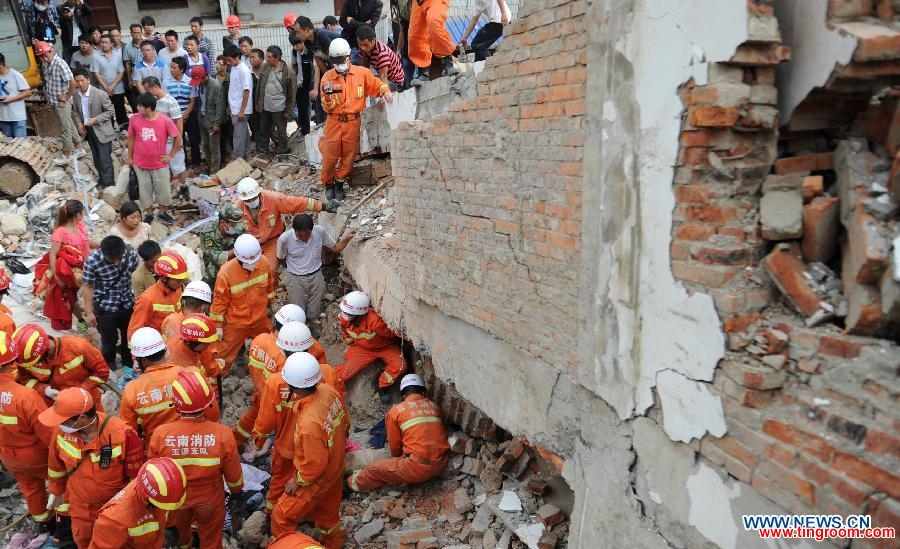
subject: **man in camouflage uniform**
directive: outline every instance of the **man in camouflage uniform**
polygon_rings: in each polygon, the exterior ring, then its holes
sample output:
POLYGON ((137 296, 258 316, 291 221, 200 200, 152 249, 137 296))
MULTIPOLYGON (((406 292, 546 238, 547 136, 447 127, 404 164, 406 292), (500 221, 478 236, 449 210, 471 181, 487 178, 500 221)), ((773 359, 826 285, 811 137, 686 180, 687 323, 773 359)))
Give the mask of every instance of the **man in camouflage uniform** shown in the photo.
POLYGON ((225 200, 218 207, 219 222, 199 234, 201 257, 204 264, 204 279, 210 286, 214 286, 217 274, 221 266, 233 256, 233 249, 234 243, 238 236, 246 232, 247 226, 243 219, 242 209, 235 203, 229 200, 225 200))

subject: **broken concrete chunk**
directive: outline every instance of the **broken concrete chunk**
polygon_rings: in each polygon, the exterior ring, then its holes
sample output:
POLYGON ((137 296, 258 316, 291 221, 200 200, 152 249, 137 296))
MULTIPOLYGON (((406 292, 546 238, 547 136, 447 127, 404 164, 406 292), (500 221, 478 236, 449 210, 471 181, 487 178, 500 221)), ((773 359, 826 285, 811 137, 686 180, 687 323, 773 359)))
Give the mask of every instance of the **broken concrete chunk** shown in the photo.
POLYGON ((827 263, 836 253, 838 245, 840 202, 838 198, 821 196, 813 198, 811 202, 803 207, 803 237, 801 245, 803 259, 807 262, 818 262, 827 263))
POLYGON ((857 194, 867 194, 873 178, 873 167, 878 159, 869 151, 867 142, 862 139, 852 139, 839 142, 833 154, 833 167, 837 177, 837 190, 841 203, 841 221, 849 230, 855 206, 857 202, 857 194))
POLYGON ((481 533, 487 530, 493 520, 493 515, 489 504, 485 504, 479 507, 471 524, 472 530, 481 533))
POLYGON ((241 179, 250 175, 253 170, 252 166, 243 159, 237 158, 216 173, 216 177, 222 186, 229 187, 235 185, 241 179))
POLYGON ((801 261, 786 249, 778 247, 763 260, 764 267, 775 284, 793 307, 806 316, 811 316, 818 311, 825 300, 823 295, 817 292, 804 275, 806 266, 801 261))
POLYGON ((866 213, 881 221, 889 221, 896 217, 900 210, 900 206, 889 194, 883 194, 876 197, 867 199, 861 203, 866 213))
POLYGON ((763 186, 763 196, 760 202, 760 220, 762 227, 762 236, 768 240, 777 241, 799 238, 803 232, 803 210, 802 177, 795 175, 790 176, 769 176, 763 186))
POLYGON ((502 511, 507 512, 517 512, 522 511, 522 504, 517 494, 513 491, 505 490, 497 507, 502 511))
POLYGON ((27 232, 27 221, 25 217, 12 213, 7 213, 0 216, 0 232, 7 237, 12 236, 21 236, 27 232))
POLYGON ((842 272, 842 277, 845 281, 852 280, 862 284, 873 285, 877 284, 887 265, 891 243, 886 233, 886 227, 864 211, 862 205, 858 205, 850 224, 848 235, 850 258, 849 264, 845 262, 849 269, 842 272))
POLYGON ((354 539, 361 544, 370 540, 382 532, 385 525, 384 520, 380 519, 375 519, 358 529, 354 534, 354 539))
POLYGON ((519 539, 523 543, 531 549, 537 549, 541 538, 544 532, 544 527, 539 521, 528 525, 523 524, 515 529, 515 534, 519 539))
POLYGON ((466 489, 461 487, 454 491, 454 507, 460 514, 465 513, 473 509, 473 505, 466 489))
POLYGON ((886 320, 895 323, 900 323, 900 282, 895 280, 893 268, 884 271, 879 287, 881 299, 881 311, 886 320))
POLYGON ((553 504, 547 503, 537 509, 536 513, 540 521, 548 528, 549 528, 560 522, 563 518, 561 510, 553 504))

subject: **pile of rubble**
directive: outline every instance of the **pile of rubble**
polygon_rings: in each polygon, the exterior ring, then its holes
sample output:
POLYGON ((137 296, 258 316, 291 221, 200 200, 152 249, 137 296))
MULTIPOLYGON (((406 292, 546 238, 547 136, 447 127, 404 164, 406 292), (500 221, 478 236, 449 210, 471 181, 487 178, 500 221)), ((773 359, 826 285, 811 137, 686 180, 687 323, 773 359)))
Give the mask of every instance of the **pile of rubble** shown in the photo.
POLYGON ((775 174, 764 183, 760 211, 763 238, 778 243, 763 262, 765 269, 790 304, 805 317, 808 327, 831 321, 842 324, 849 334, 897 338, 900 322, 900 167, 900 162, 891 163, 882 146, 870 150, 868 140, 850 139, 839 142, 833 153, 812 154, 778 160, 775 174), (819 175, 808 175, 813 170, 819 175))

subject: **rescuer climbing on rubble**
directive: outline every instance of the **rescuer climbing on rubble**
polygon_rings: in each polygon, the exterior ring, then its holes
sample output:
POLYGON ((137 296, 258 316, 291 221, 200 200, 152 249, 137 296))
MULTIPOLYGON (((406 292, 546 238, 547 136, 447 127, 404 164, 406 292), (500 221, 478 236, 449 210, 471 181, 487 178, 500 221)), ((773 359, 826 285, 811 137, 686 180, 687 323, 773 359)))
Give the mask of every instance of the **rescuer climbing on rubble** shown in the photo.
MULTIPOLYGON (((90 394, 82 388, 69 388, 60 392, 53 406, 40 414, 39 419, 44 425, 56 428, 50 449, 47 467, 49 494, 48 509, 56 509, 71 516, 71 534, 79 549, 88 547, 96 519, 102 506, 135 476, 143 460, 143 445, 135 433, 122 419, 98 411, 90 394)), ((66 520, 62 520, 54 536, 65 542, 66 520)))
MULTIPOLYGON (((306 323, 306 317, 302 308, 293 304, 286 304, 277 311, 274 317, 274 330, 256 336, 252 341, 248 350, 248 363, 249 373, 255 389, 250 406, 234 429, 234 435, 240 447, 248 440, 259 410, 260 398, 262 394, 266 379, 273 373, 280 371, 283 366, 286 354, 278 343, 279 337, 278 333, 284 324, 291 322, 306 323)), ((321 345, 313 340, 312 344, 323 357, 325 352, 321 345)))
POLYGON ((210 317, 219 324, 222 337, 218 350, 220 358, 224 360, 223 377, 227 374, 246 340, 271 330, 271 323, 268 317, 268 313, 275 298, 276 277, 271 263, 264 260, 259 242, 251 234, 242 234, 234 243, 235 258, 230 260, 223 265, 216 278, 213 301, 210 313, 210 317))
POLYGON ((203 281, 192 281, 185 286, 180 299, 180 306, 176 307, 177 311, 169 314, 163 321, 159 331, 167 342, 171 337, 179 337, 181 332, 181 324, 186 315, 197 313, 208 315, 210 306, 212 301, 212 291, 209 285, 203 281))
POLYGON ((400 382, 401 394, 404 400, 391 408, 385 419, 388 444, 393 458, 378 460, 355 472, 348 479, 348 486, 355 491, 370 491, 382 486, 392 484, 417 484, 431 479, 443 472, 447 465, 450 449, 439 406, 425 396, 426 386, 418 374, 407 374, 400 382))
POLYGON ((124 549, 163 548, 164 532, 169 513, 178 509, 184 504, 186 497, 186 475, 180 466, 171 458, 151 458, 141 467, 135 479, 112 498, 102 509, 96 522, 95 533, 88 549, 124 549))
POLYGON ((81 387, 88 391, 101 411, 99 385, 106 382, 109 377, 109 369, 102 353, 82 337, 65 335, 60 337, 49 336, 43 328, 37 324, 26 324, 17 330, 13 336, 14 346, 18 355, 17 381, 27 387, 33 388, 43 397, 47 405, 51 404, 61 390, 71 387, 81 387))
POLYGON ((34 522, 36 532, 48 532, 52 529, 54 516, 47 508, 47 494, 45 488, 47 477, 48 446, 52 440, 52 429, 42 424, 37 417, 48 407, 41 397, 34 391, 15 382, 15 374, 17 354, 10 333, 0 332, 0 462, 15 478, 26 502, 29 514, 34 522))
POLYGON ((163 322, 169 314, 179 311, 181 306, 180 301, 184 285, 189 279, 188 267, 184 259, 177 253, 170 251, 164 251, 154 264, 154 270, 158 281, 137 297, 129 324, 127 335, 130 341, 136 330, 142 327, 151 327, 158 331, 161 330, 163 322))
POLYGON ((290 388, 287 402, 295 394, 299 397, 295 406, 293 473, 284 488, 284 493, 278 500, 272 513, 271 530, 274 536, 296 531, 301 520, 312 521, 320 536, 322 545, 328 549, 339 549, 343 547, 345 534, 340 525, 340 506, 342 498, 342 479, 349 420, 337 390, 323 383, 320 365, 310 354, 296 353, 287 358, 281 374, 290 388))
POLYGON ((329 46, 329 60, 334 68, 327 71, 321 78, 320 91, 322 106, 327 115, 324 132, 319 142, 319 147, 322 157, 320 181, 325 187, 325 201, 345 200, 344 184, 348 183, 359 148, 361 123, 360 114, 366 107, 366 98, 382 97, 389 102, 394 98, 388 86, 380 81, 368 68, 351 65, 349 58, 351 51, 349 43, 344 38, 335 38, 329 46))
MULTIPOLYGON (((207 315, 200 313, 192 313, 183 317, 180 323, 178 334, 166 339, 166 345, 168 349, 167 361, 176 364, 185 369, 193 369, 202 374, 217 395, 220 390, 218 384, 221 374, 223 361, 217 357, 214 347, 219 338, 216 325, 207 315)), ((220 418, 219 403, 215 399, 207 415, 207 420, 216 421, 220 418)))
POLYGON ((344 364, 336 367, 338 378, 345 383, 356 375, 363 369, 381 358, 386 367, 378 379, 378 389, 383 402, 389 402, 387 389, 399 379, 407 370, 407 365, 402 353, 399 338, 376 312, 370 308, 370 302, 367 295, 359 291, 353 291, 344 296, 340 304, 341 313, 339 319, 344 339, 348 345, 344 364))
POLYGON ((191 547, 192 532, 191 525, 195 520, 199 531, 200 547, 222 548, 222 532, 225 520, 223 478, 233 496, 240 494, 243 487, 243 475, 237 446, 230 430, 225 425, 207 420, 202 414, 215 403, 215 393, 198 371, 181 371, 172 384, 174 406, 181 419, 156 429, 150 442, 148 457, 169 457, 181 466, 187 479, 187 498, 183 506, 170 516, 170 523, 174 523, 178 531, 178 542, 181 547, 191 547))

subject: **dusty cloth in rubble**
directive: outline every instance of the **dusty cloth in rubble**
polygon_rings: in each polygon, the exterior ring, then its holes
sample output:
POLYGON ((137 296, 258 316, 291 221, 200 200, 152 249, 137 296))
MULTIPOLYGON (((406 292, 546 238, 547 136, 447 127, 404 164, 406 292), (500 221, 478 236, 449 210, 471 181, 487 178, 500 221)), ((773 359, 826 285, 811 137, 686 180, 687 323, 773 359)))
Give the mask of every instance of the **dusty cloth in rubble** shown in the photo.
POLYGON ((45 302, 43 312, 51 321, 51 327, 56 330, 67 330, 72 328, 72 312, 77 304, 77 292, 80 287, 84 257, 80 250, 73 246, 64 243, 57 254, 55 279, 50 270, 50 252, 45 253, 35 266, 34 295, 45 295, 45 302))

